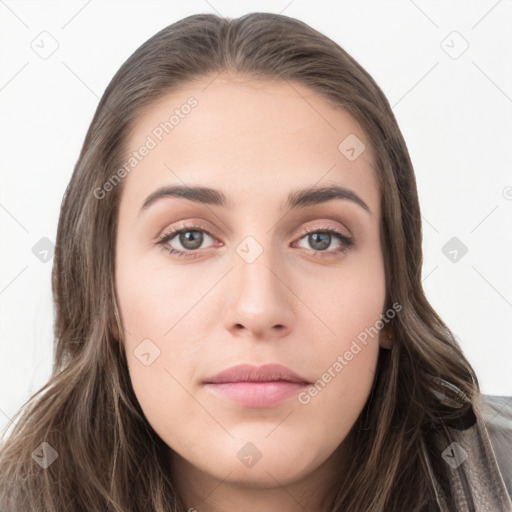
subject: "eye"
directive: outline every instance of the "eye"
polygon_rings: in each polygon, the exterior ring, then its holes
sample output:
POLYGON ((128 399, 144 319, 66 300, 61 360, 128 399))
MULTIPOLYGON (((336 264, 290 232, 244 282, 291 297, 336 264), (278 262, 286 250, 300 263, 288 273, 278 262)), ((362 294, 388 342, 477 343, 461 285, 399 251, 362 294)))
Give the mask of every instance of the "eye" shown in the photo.
POLYGON ((192 258, 197 256, 197 249, 199 249, 203 243, 205 233, 207 237, 213 238, 212 235, 205 230, 198 226, 191 225, 182 227, 174 228, 164 234, 157 240, 156 244, 162 246, 168 253, 179 257, 192 258), (169 246, 170 242, 176 238, 177 239, 175 243, 181 244, 182 249, 169 246))
POLYGON ((354 243, 352 239, 341 232, 328 227, 314 227, 306 230, 304 235, 299 238, 299 242, 303 240, 314 250, 315 254, 322 253, 321 256, 335 256, 348 250, 354 243), (334 249, 327 251, 326 250, 332 243, 338 241, 338 247, 334 249))
MULTIPOLYGON (((202 246, 206 236, 213 239, 213 236, 207 231, 196 225, 185 226, 176 227, 164 233, 155 243, 163 248, 168 254, 186 258, 196 258, 199 254, 198 249, 202 246), (169 244, 175 239, 177 240, 173 243, 181 245, 181 249, 169 244)), ((304 238, 313 250, 315 255, 319 254, 324 257, 335 256, 348 250, 354 243, 352 239, 341 232, 326 226, 306 229, 302 236, 298 239, 300 243, 304 238), (332 243, 338 241, 338 247, 327 251, 326 250, 332 243)))

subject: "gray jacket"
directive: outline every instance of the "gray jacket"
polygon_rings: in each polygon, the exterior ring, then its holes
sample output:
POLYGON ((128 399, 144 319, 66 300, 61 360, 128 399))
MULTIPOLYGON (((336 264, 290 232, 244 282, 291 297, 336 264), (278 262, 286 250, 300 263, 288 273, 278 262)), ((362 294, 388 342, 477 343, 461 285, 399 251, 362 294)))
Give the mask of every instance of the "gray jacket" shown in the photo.
POLYGON ((427 456, 431 471, 430 475, 436 491, 438 506, 437 511, 445 512, 512 512, 512 397, 483 395, 474 406, 469 418, 465 424, 456 428, 448 428, 451 444, 445 447, 446 441, 440 443, 436 446, 436 450, 450 467, 448 471, 448 482, 440 482, 440 476, 432 469, 436 462, 427 456), (449 502, 442 490, 445 483, 449 484, 454 500, 449 502))
POLYGON ((481 409, 489 436, 503 480, 509 495, 512 499, 512 397, 488 396, 487 394, 486 401, 481 409))

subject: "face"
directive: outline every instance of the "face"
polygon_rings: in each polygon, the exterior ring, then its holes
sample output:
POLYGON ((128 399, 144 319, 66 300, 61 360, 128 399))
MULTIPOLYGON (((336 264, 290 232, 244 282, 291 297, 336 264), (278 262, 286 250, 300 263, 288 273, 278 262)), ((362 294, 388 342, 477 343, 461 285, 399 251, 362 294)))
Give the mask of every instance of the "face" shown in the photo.
POLYGON ((185 471, 261 486, 292 483, 340 463, 332 458, 361 412, 372 386, 382 332, 374 334, 385 308, 385 275, 379 231, 380 201, 368 139, 358 124, 346 113, 329 105, 320 95, 298 83, 258 81, 224 76, 204 78, 157 100, 137 121, 126 142, 132 166, 123 179, 116 247, 116 289, 124 331, 125 347, 132 384, 147 420, 172 451, 173 464, 185 471), (307 190, 327 187, 339 187, 338 193, 308 194, 307 190), (216 379, 217 374, 240 364, 254 367, 235 370, 216 379), (180 195, 173 194, 169 187, 183 187, 180 195), (209 193, 194 187, 215 189, 209 193))

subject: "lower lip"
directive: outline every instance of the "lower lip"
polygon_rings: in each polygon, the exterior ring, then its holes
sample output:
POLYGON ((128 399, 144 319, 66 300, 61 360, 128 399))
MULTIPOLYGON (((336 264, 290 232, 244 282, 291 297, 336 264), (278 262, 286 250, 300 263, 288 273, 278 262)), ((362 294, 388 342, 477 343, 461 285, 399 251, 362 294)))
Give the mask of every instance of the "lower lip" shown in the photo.
POLYGON ((217 383, 208 383, 206 387, 216 394, 220 395, 246 407, 269 407, 274 406, 297 394, 308 386, 307 384, 285 381, 272 381, 268 382, 239 382, 217 383))

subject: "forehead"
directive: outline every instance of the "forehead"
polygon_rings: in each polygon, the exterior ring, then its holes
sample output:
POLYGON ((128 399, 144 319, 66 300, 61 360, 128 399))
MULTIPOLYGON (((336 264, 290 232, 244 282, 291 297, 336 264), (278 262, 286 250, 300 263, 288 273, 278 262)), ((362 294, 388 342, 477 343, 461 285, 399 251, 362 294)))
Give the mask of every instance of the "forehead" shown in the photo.
POLYGON ((353 189, 375 207, 379 202, 373 167, 373 158, 369 140, 357 121, 344 110, 332 106, 325 98, 301 83, 288 81, 256 80, 252 78, 212 75, 191 82, 177 90, 163 95, 146 109, 133 124, 126 142, 125 162, 132 158, 132 169, 125 179, 123 197, 132 204, 138 204, 157 187, 170 184, 211 186, 234 192, 241 202, 261 192, 269 201, 275 194, 278 201, 287 190, 307 186, 338 184, 353 189))

